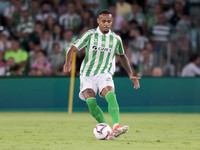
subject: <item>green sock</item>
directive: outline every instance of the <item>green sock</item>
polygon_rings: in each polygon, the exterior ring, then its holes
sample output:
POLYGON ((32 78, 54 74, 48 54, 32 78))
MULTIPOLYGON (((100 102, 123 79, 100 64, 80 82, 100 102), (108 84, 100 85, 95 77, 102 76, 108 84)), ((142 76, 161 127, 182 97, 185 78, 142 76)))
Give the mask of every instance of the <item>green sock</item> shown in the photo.
POLYGON ((106 99, 108 103, 108 111, 111 116, 113 125, 116 123, 119 123, 119 107, 117 102, 115 93, 113 92, 109 92, 108 94, 107 92, 106 99))
POLYGON ((88 98, 86 102, 89 108, 89 110, 92 116, 96 119, 98 123, 106 123, 107 125, 107 122, 104 116, 103 112, 99 106, 97 105, 96 98, 88 98))

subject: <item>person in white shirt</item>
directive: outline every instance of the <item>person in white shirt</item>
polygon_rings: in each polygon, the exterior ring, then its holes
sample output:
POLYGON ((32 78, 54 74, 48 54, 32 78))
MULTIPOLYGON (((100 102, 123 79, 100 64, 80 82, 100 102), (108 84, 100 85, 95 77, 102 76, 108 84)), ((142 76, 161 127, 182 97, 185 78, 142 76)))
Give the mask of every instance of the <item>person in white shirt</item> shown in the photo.
POLYGON ((191 77, 200 76, 200 68, 198 67, 200 64, 200 55, 194 54, 192 55, 191 55, 189 63, 184 66, 181 74, 182 77, 191 77))

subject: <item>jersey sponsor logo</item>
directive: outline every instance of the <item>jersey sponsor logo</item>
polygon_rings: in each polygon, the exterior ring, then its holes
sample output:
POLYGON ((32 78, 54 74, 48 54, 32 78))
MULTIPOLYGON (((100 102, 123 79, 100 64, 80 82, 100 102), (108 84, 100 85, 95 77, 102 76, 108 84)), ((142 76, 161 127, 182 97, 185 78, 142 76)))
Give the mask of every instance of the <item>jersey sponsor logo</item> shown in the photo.
POLYGON ((94 46, 92 48, 93 50, 97 50, 102 51, 111 52, 111 48, 102 47, 94 46))

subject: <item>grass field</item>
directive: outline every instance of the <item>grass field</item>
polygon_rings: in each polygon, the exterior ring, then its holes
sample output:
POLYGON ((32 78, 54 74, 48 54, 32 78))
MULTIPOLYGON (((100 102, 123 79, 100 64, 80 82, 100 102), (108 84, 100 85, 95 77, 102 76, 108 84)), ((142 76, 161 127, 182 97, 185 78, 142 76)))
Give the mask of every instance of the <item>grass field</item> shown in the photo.
MULTIPOLYGON (((200 114, 127 114, 120 114, 120 121, 122 125, 126 124, 130 126, 130 130, 127 134, 123 135, 115 140, 111 140, 103 141, 95 139, 92 132, 94 127, 97 123, 90 115, 89 113, 74 113, 70 115, 66 113, 34 112, 0 112, 0 150, 200 150, 200 114)), ((111 125, 111 117, 106 113, 105 116, 111 125)))

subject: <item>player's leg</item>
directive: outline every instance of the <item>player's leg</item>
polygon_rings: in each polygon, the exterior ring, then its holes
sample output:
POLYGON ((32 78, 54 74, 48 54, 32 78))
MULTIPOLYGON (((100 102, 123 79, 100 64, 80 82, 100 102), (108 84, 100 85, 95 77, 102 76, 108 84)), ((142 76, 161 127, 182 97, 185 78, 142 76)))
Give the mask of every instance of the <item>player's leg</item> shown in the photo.
POLYGON ((108 111, 112 119, 113 127, 114 129, 119 123, 119 108, 115 93, 114 92, 114 88, 110 86, 107 86, 101 91, 101 95, 105 98, 108 103, 108 111))
POLYGON ((117 137, 124 133, 128 132, 129 128, 130 127, 126 125, 122 127, 120 126, 119 125, 119 108, 118 103, 116 99, 116 96, 114 92, 114 88, 110 86, 107 86, 101 91, 101 95, 107 100, 108 104, 108 109, 109 113, 111 116, 113 124, 113 134, 116 138, 117 137))
POLYGON ((103 112, 99 106, 97 104, 95 91, 94 93, 93 89, 85 89, 82 93, 85 99, 88 106, 90 112, 92 116, 96 119, 98 123, 106 123, 107 125, 107 122, 104 116, 103 112))

